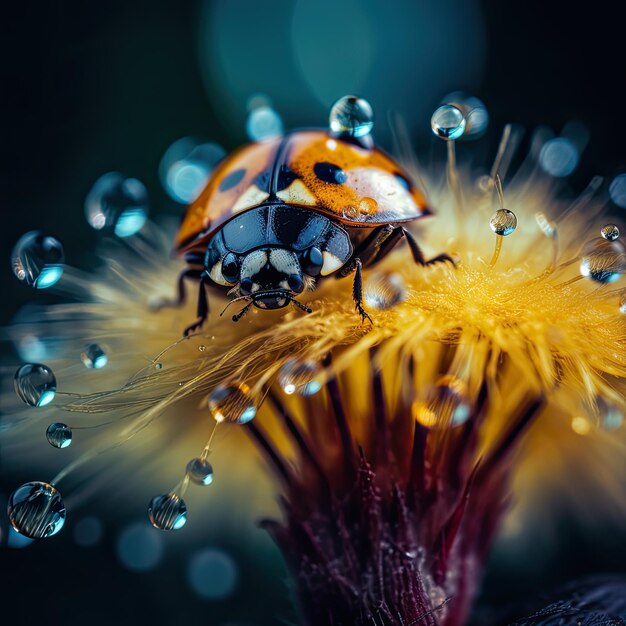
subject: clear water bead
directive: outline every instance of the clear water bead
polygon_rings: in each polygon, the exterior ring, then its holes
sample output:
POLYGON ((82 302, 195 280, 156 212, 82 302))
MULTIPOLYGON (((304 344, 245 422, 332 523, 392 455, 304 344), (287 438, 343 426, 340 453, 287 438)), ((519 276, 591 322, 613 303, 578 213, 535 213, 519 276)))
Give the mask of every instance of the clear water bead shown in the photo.
POLYGON ((320 390, 322 385, 320 380, 321 366, 313 360, 303 360, 295 358, 288 358, 281 368, 278 375, 278 380, 279 384, 285 393, 289 395, 295 394, 303 396, 310 396, 315 394, 320 390))
POLYGON ((60 279, 64 269, 64 252, 62 244, 56 239, 39 231, 30 231, 22 236, 15 245, 12 252, 12 268, 15 275, 18 279, 29 286, 39 289, 47 288, 55 284, 60 279))
POLYGON ((332 132, 338 134, 344 134, 355 137, 362 137, 368 134, 372 131, 374 123, 374 114, 371 105, 365 99, 349 95, 341 98, 331 107, 329 121, 332 132))
POLYGON ((21 365, 16 372, 14 379, 14 386, 16 393, 21 400, 30 406, 39 407, 45 406, 53 400, 56 392, 56 379, 52 371, 46 365, 35 363, 21 365))
POLYGON ((401 275, 397 273, 378 273, 370 275, 366 281, 364 289, 364 300, 368 308, 376 310, 387 310, 392 308, 405 301, 407 296, 406 284, 401 275))
POLYGON ((429 404, 435 413, 439 416, 439 420, 444 424, 455 426, 461 425, 467 421, 471 415, 471 409, 467 397, 467 386, 463 381, 452 375, 445 375, 438 380, 431 391, 429 404))
POLYGON ((605 240, 613 241, 619 238, 620 232, 618 226, 614 224, 608 224, 603 226, 601 230, 601 235, 605 240))
POLYGON ((588 277, 596 282, 604 284, 615 282, 626 270, 626 249, 622 243, 618 240, 609 240, 602 238, 597 238, 587 242, 583 248, 580 268, 580 272, 583 276, 588 277))
POLYGON ((167 193, 174 201, 185 204, 193 202, 203 190, 216 166, 225 157, 225 150, 217 144, 193 137, 182 137, 167 148, 159 164, 159 176, 162 184, 167 193))
POLYGON ((507 236, 511 234, 516 230, 517 224, 517 217, 513 212, 507 209, 498 209, 493 215, 490 220, 490 226, 493 232, 501 236, 507 236))
POLYGON ((186 467, 186 472, 192 482, 198 485, 205 486, 209 485, 213 482, 214 476, 213 467, 207 460, 200 457, 197 457, 189 461, 186 467))
POLYGON ((218 423, 225 422, 239 424, 244 424, 252 420, 256 414, 256 407, 249 388, 244 382, 237 385, 233 384, 220 385, 213 390, 209 396, 208 401, 208 406, 212 416, 218 423))
POLYGON ((85 349, 81 355, 81 360, 85 366, 90 369, 100 369, 105 367, 108 362, 108 356, 102 347, 95 343, 85 345, 85 349))
POLYGON ((21 534, 33 539, 39 539, 49 537, 59 532, 63 526, 66 518, 66 509, 60 493, 52 486, 46 483, 37 481, 24 484, 11 494, 7 509, 9 518, 14 529, 21 534))
POLYGON ((621 314, 626 315, 626 293, 622 293, 620 297, 619 305, 619 309, 621 314))
POLYGON ((117 172, 110 172, 100 177, 94 184, 85 199, 85 213, 88 223, 96 230, 108 233, 113 233, 122 238, 134 235, 141 229, 147 220, 148 210, 148 193, 142 182, 135 178, 129 178, 117 172))
POLYGON ((46 430, 46 437, 49 443, 54 447, 61 449, 69 447, 72 442, 72 431, 70 427, 63 423, 51 423, 46 430))
POLYGON ((455 106, 449 104, 445 104, 436 109, 431 118, 431 128, 434 134, 438 137, 447 140, 456 140, 462 136, 466 127, 466 121, 461 110, 455 106))
POLYGON ((489 122, 489 115, 485 105, 481 100, 473 96, 468 95, 462 92, 454 92, 444 98, 443 104, 449 104, 458 108, 462 113, 466 121, 466 125, 462 137, 464 139, 476 139, 482 136, 487 129, 489 122))
POLYGON ((187 516, 187 508, 184 500, 175 494, 171 493, 157 496, 152 499, 148 507, 148 513, 150 521, 155 528, 162 530, 177 530, 181 528, 185 525, 187 516))

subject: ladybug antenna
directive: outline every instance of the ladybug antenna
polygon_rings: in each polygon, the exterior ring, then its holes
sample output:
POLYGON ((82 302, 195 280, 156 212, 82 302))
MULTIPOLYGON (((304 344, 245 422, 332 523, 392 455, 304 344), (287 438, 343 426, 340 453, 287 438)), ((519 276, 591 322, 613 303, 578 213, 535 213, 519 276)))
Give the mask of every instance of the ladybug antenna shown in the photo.
POLYGON ((299 308, 307 313, 312 313, 312 309, 309 307, 301 303, 288 293, 283 294, 295 305, 299 308))
POLYGON ((223 316, 223 315, 226 311, 233 303, 244 300, 251 300, 251 296, 241 296, 236 298, 229 301, 228 303, 220 313, 220 317, 223 316))
POLYGON ((247 312, 249 310, 253 303, 252 299, 251 301, 246 304, 238 313, 232 316, 232 321, 235 322, 239 321, 247 312))

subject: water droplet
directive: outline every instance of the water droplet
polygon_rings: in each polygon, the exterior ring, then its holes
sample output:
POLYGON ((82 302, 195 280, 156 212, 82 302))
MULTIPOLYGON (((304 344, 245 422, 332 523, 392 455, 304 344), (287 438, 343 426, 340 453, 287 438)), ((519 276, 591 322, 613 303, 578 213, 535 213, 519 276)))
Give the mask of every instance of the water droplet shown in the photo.
POLYGON ((70 446, 72 441, 72 436, 73 436, 71 428, 65 424, 61 423, 51 423, 46 430, 46 437, 49 443, 54 447, 62 449, 70 446))
POLYGON ((445 97, 442 103, 452 105, 458 108, 461 112, 466 120, 466 125, 461 139, 476 139, 482 136, 486 132, 489 122, 489 115, 485 105, 481 100, 473 96, 470 96, 462 92, 454 92, 445 97))
POLYGON ((66 516, 66 510, 60 493, 52 486, 43 482, 34 481, 24 484, 11 494, 8 505, 8 512, 9 518, 15 530, 21 534, 33 539, 39 539, 51 536, 59 532, 64 524, 66 516))
POLYGON ((206 185, 212 172, 225 155, 224 149, 217 144, 193 137, 183 137, 168 147, 159 164, 159 174, 162 185, 168 194, 174 201, 185 204, 193 202, 200 194, 206 185))
POLYGON ((516 230, 517 224, 517 217, 513 212, 507 209, 498 209, 493 215, 490 220, 490 226, 493 232, 501 236, 507 236, 511 234, 516 230))
POLYGON ((158 370, 161 370, 163 368, 163 364, 161 362, 158 362, 154 363, 154 368, 158 370))
POLYGON ((22 236, 15 245, 11 254, 13 272, 18 279, 29 286, 39 289, 47 288, 55 284, 61 278, 64 268, 64 252, 62 244, 56 239, 39 231, 30 231, 22 236))
POLYGON ((212 465, 205 459, 199 457, 190 460, 186 467, 186 472, 192 482, 198 485, 205 486, 209 485, 213 482, 214 474, 212 465))
POLYGON ((622 425, 624 421, 624 413, 621 408, 609 401, 601 397, 597 399, 599 418, 599 424, 602 429, 606 431, 613 431, 619 429, 622 425))
POLYGON ((417 400, 412 407, 412 414, 417 421, 424 426, 430 428, 437 426, 457 426, 466 422, 471 417, 471 410, 467 398, 467 389, 465 383, 452 375, 447 375, 440 378, 429 391, 426 401, 417 400))
POLYGON ((187 575, 189 583, 194 592, 201 597, 209 599, 214 599, 224 598, 232 593, 237 582, 238 576, 238 569, 232 558, 223 551, 215 549, 207 549, 193 555, 188 564, 187 575))
POLYGON ((609 195, 614 203, 621 208, 626 208, 626 174, 620 174, 614 178, 610 184, 609 189, 609 195))
POLYGON ((396 306, 406 300, 407 294, 405 281, 399 273, 376 273, 368 277, 365 284, 364 293, 364 300, 368 308, 376 310, 387 310, 396 306))
POLYGON ((31 406, 41 407, 45 406, 53 400, 56 392, 56 379, 53 373, 46 365, 34 363, 22 365, 17 371, 14 378, 14 387, 17 395, 22 401, 31 406))
POLYGON ((206 346, 204 345, 199 345, 198 347, 198 351, 203 352, 206 350, 206 346))
POLYGON ((459 138, 463 135, 466 125, 466 121, 460 109, 450 104, 446 104, 436 109, 431 118, 431 128, 434 134, 438 137, 447 140, 455 140, 459 138))
POLYGON ((337 101, 331 108, 329 122, 332 132, 338 134, 344 134, 355 137, 362 137, 368 134, 372 131, 374 123, 374 114, 371 105, 364 99, 354 96, 344 96, 337 101))
POLYGON ((626 249, 622 243, 618 240, 608 240, 601 238, 596 238, 586 243, 583 249, 580 267, 580 272, 583 276, 588 277, 595 281, 603 284, 615 282, 626 270, 626 249))
POLYGON ((620 297, 619 306, 620 313, 626 315, 626 293, 622 293, 620 297))
POLYGON ((614 224, 609 224, 602 227, 601 232, 601 236, 605 239, 611 241, 618 239, 620 234, 618 226, 614 224))
POLYGON ((231 423, 244 424, 252 420, 256 414, 256 407, 249 388, 244 382, 237 385, 220 385, 213 390, 209 396, 208 401, 209 410, 214 418, 217 422, 227 422, 231 423))
POLYGON ((279 114, 270 106, 266 104, 254 108, 249 112, 246 124, 246 130, 248 138, 252 141, 259 141, 281 136, 284 130, 282 120, 279 114))
POLYGON ((282 366, 279 372, 278 379, 279 384, 285 393, 290 395, 295 394, 303 396, 310 396, 315 394, 320 390, 322 385, 320 380, 321 368, 319 364, 311 360, 302 360, 295 358, 288 358, 282 366))
POLYGON ((184 500, 175 494, 170 493, 154 497, 151 501, 148 508, 149 519, 154 527, 161 530, 177 530, 181 528, 185 525, 187 516, 187 508, 184 500))
POLYGON ((102 347, 97 344, 93 343, 85 346, 84 352, 81 355, 81 359, 86 368, 100 369, 105 367, 108 362, 108 356, 102 347))
POLYGON ((540 229, 546 237, 553 239, 557 236, 557 230, 556 223, 549 220, 545 214, 539 212, 535 214, 536 222, 540 229))
POLYGON ((148 208, 148 193, 142 182, 135 178, 128 178, 117 172, 111 172, 102 176, 94 183, 85 200, 85 213, 88 223, 96 230, 114 234, 122 238, 134 235, 141 229, 147 220, 148 208))
POLYGON ((575 145, 569 139, 562 137, 557 137, 549 140, 542 146, 539 155, 539 163, 542 169, 551 176, 558 177, 565 177, 572 173, 575 169, 578 163, 579 155, 575 145))
POLYGON ((574 416, 571 421, 571 427, 574 432, 582 436, 588 435, 592 429, 592 425, 586 417, 580 416, 574 416))

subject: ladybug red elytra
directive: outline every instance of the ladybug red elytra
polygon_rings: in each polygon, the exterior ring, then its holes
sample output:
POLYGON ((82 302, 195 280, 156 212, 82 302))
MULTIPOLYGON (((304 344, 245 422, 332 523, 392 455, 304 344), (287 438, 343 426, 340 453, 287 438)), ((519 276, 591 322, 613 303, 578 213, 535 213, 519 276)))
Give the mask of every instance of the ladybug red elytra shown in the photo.
POLYGON ((402 237, 406 238, 416 263, 423 265, 452 260, 446 253, 426 261, 415 238, 404 228, 404 224, 430 213, 423 195, 416 189, 401 166, 374 145, 369 132, 358 132, 363 128, 361 107, 368 104, 355 96, 345 96, 332 109, 342 106, 343 126, 337 129, 331 117, 331 130, 296 131, 280 137, 246 145, 229 156, 216 168, 204 190, 188 208, 177 235, 176 246, 189 265, 179 276, 177 305, 185 301, 185 279, 199 280, 198 319, 185 330, 185 335, 202 326, 209 311, 206 287, 221 289, 246 304, 232 319, 237 322, 253 305, 262 309, 277 309, 292 303, 308 313, 311 309, 296 299, 305 289, 312 290, 319 280, 332 276, 342 278, 354 272, 353 295, 356 309, 364 320, 370 318, 362 304, 362 267, 372 265, 384 258, 402 237))

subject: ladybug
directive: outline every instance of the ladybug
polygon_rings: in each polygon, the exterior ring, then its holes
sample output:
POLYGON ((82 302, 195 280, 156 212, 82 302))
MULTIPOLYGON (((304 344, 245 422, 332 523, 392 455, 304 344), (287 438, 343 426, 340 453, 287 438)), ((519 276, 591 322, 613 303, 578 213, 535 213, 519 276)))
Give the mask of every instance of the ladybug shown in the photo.
POLYGON ((185 301, 185 279, 199 281, 197 320, 183 331, 186 335, 202 326, 208 315, 207 287, 225 291, 245 306, 231 318, 237 322, 253 305, 261 309, 280 309, 292 303, 308 313, 311 309, 296 299, 306 290, 313 290, 319 281, 331 276, 342 278, 354 273, 352 296, 363 321, 371 319, 362 303, 362 268, 379 262, 404 236, 416 263, 423 265, 453 260, 445 253, 427 261, 413 236, 404 225, 431 213, 426 202, 399 164, 374 145, 369 131, 372 125, 371 109, 368 103, 354 96, 345 96, 332 108, 330 130, 305 130, 246 145, 227 157, 214 171, 205 188, 187 210, 176 237, 176 251, 184 257, 188 267, 179 275, 177 306, 185 301))

